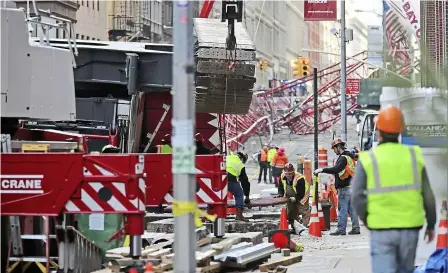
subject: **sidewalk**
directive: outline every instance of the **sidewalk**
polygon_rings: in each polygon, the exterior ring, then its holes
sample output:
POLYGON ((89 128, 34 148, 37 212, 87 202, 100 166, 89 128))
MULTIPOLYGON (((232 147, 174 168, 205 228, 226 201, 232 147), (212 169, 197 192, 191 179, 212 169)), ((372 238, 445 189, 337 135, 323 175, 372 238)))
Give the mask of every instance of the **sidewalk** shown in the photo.
MULTIPOLYGON (((293 238, 303 243, 305 248, 302 262, 290 266, 287 272, 328 273, 370 273, 370 258, 369 235, 368 231, 365 227, 361 227, 361 235, 330 236, 328 231, 324 232, 322 238, 295 237, 293 238)), ((336 229, 336 224, 332 222, 332 230, 336 229)), ((347 231, 351 230, 351 226, 348 224, 347 231)))

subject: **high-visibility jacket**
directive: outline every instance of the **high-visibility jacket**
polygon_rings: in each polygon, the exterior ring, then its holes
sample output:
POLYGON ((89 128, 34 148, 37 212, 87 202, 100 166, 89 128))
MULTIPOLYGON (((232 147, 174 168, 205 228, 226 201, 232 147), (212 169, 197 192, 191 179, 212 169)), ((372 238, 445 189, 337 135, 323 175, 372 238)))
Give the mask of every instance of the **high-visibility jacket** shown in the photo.
POLYGON ((261 162, 265 162, 268 161, 268 157, 267 152, 263 149, 261 149, 260 154, 260 160, 261 162))
MULTIPOLYGON (((299 202, 303 205, 307 203, 309 199, 310 193, 309 185, 308 184, 304 175, 298 172, 295 172, 292 186, 295 193, 297 193, 297 191, 296 187, 299 180, 303 178, 305 181, 305 192, 304 196, 299 202)), ((283 186, 283 188, 286 192, 286 186, 287 186, 286 182, 285 173, 282 173, 281 176, 280 181, 281 179, 283 186)))
POLYGON ((226 171, 231 174, 238 178, 241 173, 241 171, 244 167, 244 165, 238 156, 231 152, 226 158, 226 171))
POLYGON ((424 161, 421 149, 416 146, 407 146, 396 143, 384 143, 368 152, 360 152, 359 159, 366 173, 367 179, 367 227, 374 229, 415 228, 422 227, 424 223, 424 212, 422 192, 422 173, 424 166, 424 161))
POLYGON ((349 156, 345 155, 340 155, 346 158, 347 163, 345 167, 342 171, 338 173, 338 176, 343 180, 347 179, 349 176, 353 177, 355 172, 356 164, 354 160, 349 156))
POLYGON ((278 168, 284 168, 284 167, 288 162, 288 157, 285 155, 280 156, 278 153, 276 153, 271 163, 271 166, 278 168))
POLYGON ((272 161, 274 157, 277 152, 277 150, 275 149, 271 149, 268 151, 268 155, 267 160, 268 162, 272 162, 272 161))
POLYGON ((162 144, 164 145, 157 145, 157 153, 168 154, 172 154, 172 147, 167 144, 162 144))

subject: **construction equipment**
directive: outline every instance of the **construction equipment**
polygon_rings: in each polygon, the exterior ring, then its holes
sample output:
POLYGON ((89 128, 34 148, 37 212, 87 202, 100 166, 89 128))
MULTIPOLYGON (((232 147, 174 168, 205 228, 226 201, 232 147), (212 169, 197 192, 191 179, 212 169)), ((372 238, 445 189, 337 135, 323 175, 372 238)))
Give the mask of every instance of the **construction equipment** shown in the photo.
POLYGON ((76 114, 75 105, 75 91, 73 77, 72 54, 71 50, 49 47, 29 40, 25 14, 21 9, 0 7, 2 55, 8 57, 2 59, 1 90, 2 96, 1 109, 2 129, 1 180, 1 209, 3 242, 9 243, 10 247, 3 245, 2 265, 8 265, 8 271, 21 271, 25 270, 47 272, 51 269, 71 270, 80 269, 80 272, 89 272, 101 267, 99 248, 79 234, 74 227, 73 214, 86 213, 117 213, 126 215, 125 232, 131 236, 131 252, 134 257, 140 256, 143 227, 145 189, 144 156, 138 155, 87 155, 77 152, 84 149, 81 136, 75 139, 69 134, 72 139, 39 142, 31 139, 26 141, 10 140, 19 130, 19 119, 74 120, 76 114), (89 259, 89 263, 74 262, 75 257, 80 260, 89 259))

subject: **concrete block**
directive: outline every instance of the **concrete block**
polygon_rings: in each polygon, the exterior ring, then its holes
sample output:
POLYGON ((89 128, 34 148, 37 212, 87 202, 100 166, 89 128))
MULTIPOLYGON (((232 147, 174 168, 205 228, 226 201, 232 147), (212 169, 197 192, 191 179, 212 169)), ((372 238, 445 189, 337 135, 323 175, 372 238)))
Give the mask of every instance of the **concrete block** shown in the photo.
POLYGON ((290 249, 281 249, 282 256, 286 256, 284 257, 290 256, 290 249))

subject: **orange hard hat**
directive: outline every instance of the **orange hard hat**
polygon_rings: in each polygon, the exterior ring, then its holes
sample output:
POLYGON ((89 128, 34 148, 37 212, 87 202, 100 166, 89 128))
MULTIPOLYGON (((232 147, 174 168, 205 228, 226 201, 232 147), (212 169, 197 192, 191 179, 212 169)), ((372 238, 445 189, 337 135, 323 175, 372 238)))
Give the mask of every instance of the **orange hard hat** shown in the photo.
POLYGON ((374 120, 376 124, 376 128, 380 131, 387 133, 394 133, 398 134, 404 131, 405 127, 404 117, 401 111, 398 107, 392 105, 388 105, 380 110, 378 115, 376 116, 374 120))
POLYGON ((331 144, 331 148, 333 148, 337 145, 340 144, 344 145, 345 143, 341 138, 337 138, 333 140, 332 140, 331 144))

